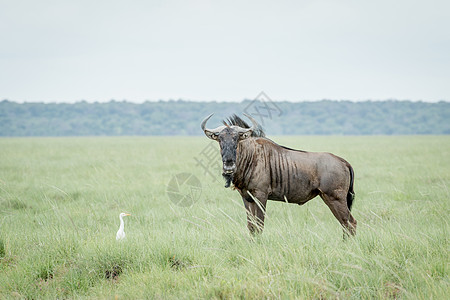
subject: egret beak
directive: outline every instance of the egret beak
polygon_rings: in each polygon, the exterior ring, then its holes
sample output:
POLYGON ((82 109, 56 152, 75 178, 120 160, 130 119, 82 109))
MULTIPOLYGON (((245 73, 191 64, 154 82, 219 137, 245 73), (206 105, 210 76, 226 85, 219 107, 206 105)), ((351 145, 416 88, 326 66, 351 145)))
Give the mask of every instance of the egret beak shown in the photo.
POLYGON ((125 214, 125 216, 131 216, 131 214, 125 214))

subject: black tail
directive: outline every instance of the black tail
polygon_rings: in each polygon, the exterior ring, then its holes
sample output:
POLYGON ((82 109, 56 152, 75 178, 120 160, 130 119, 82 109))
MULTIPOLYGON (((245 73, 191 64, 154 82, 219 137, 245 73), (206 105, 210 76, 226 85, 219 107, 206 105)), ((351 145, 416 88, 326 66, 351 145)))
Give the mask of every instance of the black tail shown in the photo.
POLYGON ((353 185, 354 185, 354 173, 353 169, 349 163, 348 167, 350 172, 350 184, 347 196, 347 205, 350 211, 354 200, 355 196, 353 185))

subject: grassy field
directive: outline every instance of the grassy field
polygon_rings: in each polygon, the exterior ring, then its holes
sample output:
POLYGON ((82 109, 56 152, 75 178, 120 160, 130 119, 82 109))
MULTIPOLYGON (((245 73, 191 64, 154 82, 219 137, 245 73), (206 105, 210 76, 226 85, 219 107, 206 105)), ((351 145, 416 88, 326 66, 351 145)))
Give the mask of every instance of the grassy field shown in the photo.
POLYGON ((304 150, 332 152, 347 159, 354 167, 356 174, 355 188, 356 198, 352 211, 358 222, 357 237, 344 241, 339 224, 322 200, 317 198, 302 206, 269 201, 267 211, 266 227, 263 234, 252 239, 247 231, 245 213, 238 192, 225 188, 219 172, 213 169, 214 176, 207 175, 194 158, 206 159, 202 152, 211 143, 206 137, 76 138, 0 138, 0 298, 169 298, 235 298, 366 299, 370 298, 445 299, 450 293, 449 283, 450 136, 352 137, 285 137, 273 138, 283 145, 304 150), (201 192, 191 207, 182 207, 170 201, 166 192, 167 185, 173 176, 182 172, 194 174, 201 181, 201 192), (115 241, 120 212, 132 213, 125 220, 126 241, 115 241))

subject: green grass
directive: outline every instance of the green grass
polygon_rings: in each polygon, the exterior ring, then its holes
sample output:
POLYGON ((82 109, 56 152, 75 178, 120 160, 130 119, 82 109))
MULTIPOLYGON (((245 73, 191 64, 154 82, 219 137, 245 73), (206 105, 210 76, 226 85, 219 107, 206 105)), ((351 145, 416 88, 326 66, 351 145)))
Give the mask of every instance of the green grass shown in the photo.
POLYGON ((194 160, 209 142, 205 137, 79 138, 0 138, 0 298, 170 298, 224 298, 377 299, 381 298, 444 299, 450 294, 449 284, 450 136, 354 137, 285 137, 273 138, 284 145, 305 150, 332 152, 345 158, 353 165, 356 173, 354 215, 358 222, 357 237, 343 241, 341 227, 319 197, 302 206, 269 201, 264 234, 253 238, 247 233, 244 208, 237 192, 223 187, 224 183, 219 174, 214 178, 206 175, 194 160), (190 207, 180 207, 171 202, 166 194, 166 187, 172 176, 181 172, 193 173, 202 183, 202 196, 190 207), (115 240, 119 212, 130 212, 132 216, 125 218, 126 241, 119 243, 115 240))

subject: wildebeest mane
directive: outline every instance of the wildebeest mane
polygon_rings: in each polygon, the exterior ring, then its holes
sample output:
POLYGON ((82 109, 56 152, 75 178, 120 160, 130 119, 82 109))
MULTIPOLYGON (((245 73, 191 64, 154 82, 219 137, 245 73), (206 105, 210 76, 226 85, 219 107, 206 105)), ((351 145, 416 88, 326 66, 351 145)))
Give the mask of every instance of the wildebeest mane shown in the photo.
MULTIPOLYGON (((234 113, 233 115, 227 118, 227 120, 223 120, 223 124, 226 126, 238 126, 242 128, 248 128, 252 127, 250 126, 243 120, 238 116, 234 113)), ((258 124, 258 126, 253 130, 252 137, 265 137, 265 134, 264 130, 260 124, 258 124)))
MULTIPOLYGON (((242 128, 250 128, 250 126, 243 120, 238 116, 235 114, 231 115, 227 120, 223 120, 223 124, 226 126, 231 126, 233 125, 238 126, 242 128)), ((257 128, 253 131, 252 136, 253 137, 262 137, 267 138, 265 134, 264 130, 260 124, 258 124, 257 128)), ((306 152, 306 151, 295 149, 280 145, 277 143, 271 140, 274 143, 283 148, 288 150, 302 152, 306 152)))
POLYGON ((307 151, 296 149, 290 148, 285 146, 279 145, 281 147, 285 149, 293 151, 302 152, 306 153, 307 151))

